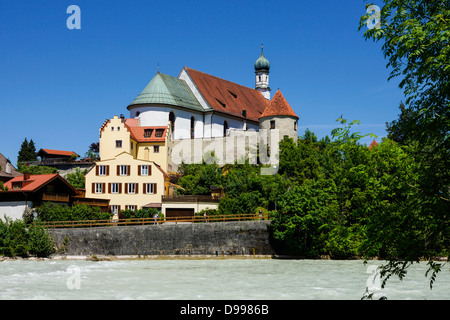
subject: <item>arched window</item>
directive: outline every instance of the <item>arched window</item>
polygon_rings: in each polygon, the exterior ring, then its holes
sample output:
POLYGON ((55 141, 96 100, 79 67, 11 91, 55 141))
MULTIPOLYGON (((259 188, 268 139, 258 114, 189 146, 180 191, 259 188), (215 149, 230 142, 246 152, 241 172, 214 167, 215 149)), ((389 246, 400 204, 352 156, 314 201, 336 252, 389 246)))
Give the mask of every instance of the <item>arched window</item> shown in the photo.
POLYGON ((194 139, 195 135, 195 119, 193 115, 191 118, 190 129, 191 140, 192 139, 194 139))
POLYGON ((227 133, 228 128, 228 124, 227 121, 224 121, 223 130, 223 136, 225 137, 227 133))
POLYGON ((172 136, 174 135, 175 123, 175 114, 172 112, 170 112, 169 116, 169 120, 170 128, 172 132, 172 136))

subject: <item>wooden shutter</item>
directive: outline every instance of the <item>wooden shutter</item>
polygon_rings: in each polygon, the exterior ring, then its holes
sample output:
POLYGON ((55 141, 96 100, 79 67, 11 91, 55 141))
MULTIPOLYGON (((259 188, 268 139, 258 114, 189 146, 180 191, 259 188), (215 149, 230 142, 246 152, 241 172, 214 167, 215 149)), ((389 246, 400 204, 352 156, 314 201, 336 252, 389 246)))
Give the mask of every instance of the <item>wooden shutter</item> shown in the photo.
POLYGON ((118 192, 119 194, 122 193, 122 183, 118 183, 118 192))
POLYGON ((106 175, 109 176, 109 165, 104 166, 106 167, 106 175))
POLYGON ((135 194, 138 194, 139 187, 138 189, 139 185, 138 183, 135 183, 135 194))
POLYGON ((152 166, 150 165, 148 165, 148 175, 150 176, 152 173, 152 166))
POLYGON ((127 167, 127 175, 130 176, 130 170, 131 168, 129 164, 127 167))
POLYGON ((117 176, 121 175, 120 174, 120 165, 117 165, 117 176))
POLYGON ((99 174, 99 167, 97 164, 95 171, 96 169, 95 173, 96 171, 96 176, 100 175, 99 174))
POLYGON ((143 166, 139 165, 138 166, 138 175, 141 176, 141 167, 143 166))
POLYGON ((104 183, 102 183, 102 193, 105 193, 106 192, 105 188, 106 190, 106 184, 104 183))
POLYGON ((95 183, 92 183, 92 188, 91 193, 95 193, 95 183))
POLYGON ((128 183, 125 183, 125 188, 124 193, 127 194, 128 194, 128 183))
POLYGON ((154 191, 153 189, 155 195, 157 192, 157 184, 156 183, 152 184, 154 185, 154 191))
POLYGON ((112 189, 111 185, 113 184, 109 183, 108 184, 108 193, 111 194, 111 189, 112 189))

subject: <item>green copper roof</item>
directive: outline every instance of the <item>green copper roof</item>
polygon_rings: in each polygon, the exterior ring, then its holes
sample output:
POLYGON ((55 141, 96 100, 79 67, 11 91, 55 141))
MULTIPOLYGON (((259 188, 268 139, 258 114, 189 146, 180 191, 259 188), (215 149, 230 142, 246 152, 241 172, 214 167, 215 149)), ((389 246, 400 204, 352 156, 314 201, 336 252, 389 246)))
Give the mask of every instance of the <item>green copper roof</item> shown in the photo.
POLYGON ((203 109, 189 88, 185 81, 179 79, 168 75, 163 74, 158 72, 139 95, 135 98, 129 106, 143 104, 161 104, 178 106, 200 111, 203 111, 203 109))
POLYGON ((263 46, 261 49, 261 55, 257 60, 254 65, 255 71, 264 70, 269 71, 270 67, 270 63, 269 62, 265 57, 263 53, 263 46))

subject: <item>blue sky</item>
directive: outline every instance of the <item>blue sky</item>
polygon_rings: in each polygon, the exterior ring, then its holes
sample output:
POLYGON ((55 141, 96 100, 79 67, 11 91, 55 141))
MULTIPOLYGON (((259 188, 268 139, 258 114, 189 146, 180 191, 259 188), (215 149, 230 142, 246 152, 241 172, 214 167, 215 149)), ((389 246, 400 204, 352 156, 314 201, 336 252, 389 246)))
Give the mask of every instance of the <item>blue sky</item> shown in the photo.
POLYGON ((279 88, 298 116, 300 133, 308 128, 322 138, 338 125, 336 120, 340 115, 349 120, 361 120, 358 132, 378 134, 377 142, 385 135, 385 122, 395 120, 399 112, 398 106, 403 97, 397 80, 387 81, 389 73, 381 51, 381 44, 363 40, 363 31, 358 31, 359 19, 366 12, 363 0, 339 1, 257 1, 235 0, 222 1, 77 0, 65 1, 0 0, 0 101, 1 127, 0 152, 16 164, 17 154, 24 139, 33 139, 38 150, 44 148, 74 151, 83 156, 92 142, 98 141, 99 128, 106 119, 122 114, 129 116, 127 106, 156 74, 158 63, 161 72, 177 77, 184 65, 249 87, 254 87, 254 63, 260 54, 260 45, 264 42, 264 54, 271 63, 270 84, 273 94, 279 88), (69 30, 65 24, 70 15, 66 12, 69 5, 77 5, 81 10, 81 30, 69 30))

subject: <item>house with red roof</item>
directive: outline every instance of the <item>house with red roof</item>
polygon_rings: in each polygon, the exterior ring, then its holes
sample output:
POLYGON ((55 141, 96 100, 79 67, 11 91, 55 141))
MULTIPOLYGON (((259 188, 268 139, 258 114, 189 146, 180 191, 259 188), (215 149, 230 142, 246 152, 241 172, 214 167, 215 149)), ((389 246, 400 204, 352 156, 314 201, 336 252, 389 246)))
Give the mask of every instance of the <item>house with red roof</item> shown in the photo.
POLYGON ((41 158, 41 164, 49 164, 62 163, 71 162, 75 159, 79 157, 79 155, 72 151, 57 150, 49 149, 41 149, 37 152, 37 156, 41 158))
POLYGON ((82 204, 96 205, 102 207, 106 212, 109 202, 101 199, 87 199, 65 179, 57 173, 53 174, 31 175, 27 173, 15 177, 4 184, 8 191, 0 192, 0 215, 2 219, 4 214, 13 219, 21 219, 26 208, 33 208, 38 206, 45 202, 53 202, 62 204, 71 205, 75 203, 82 204))

